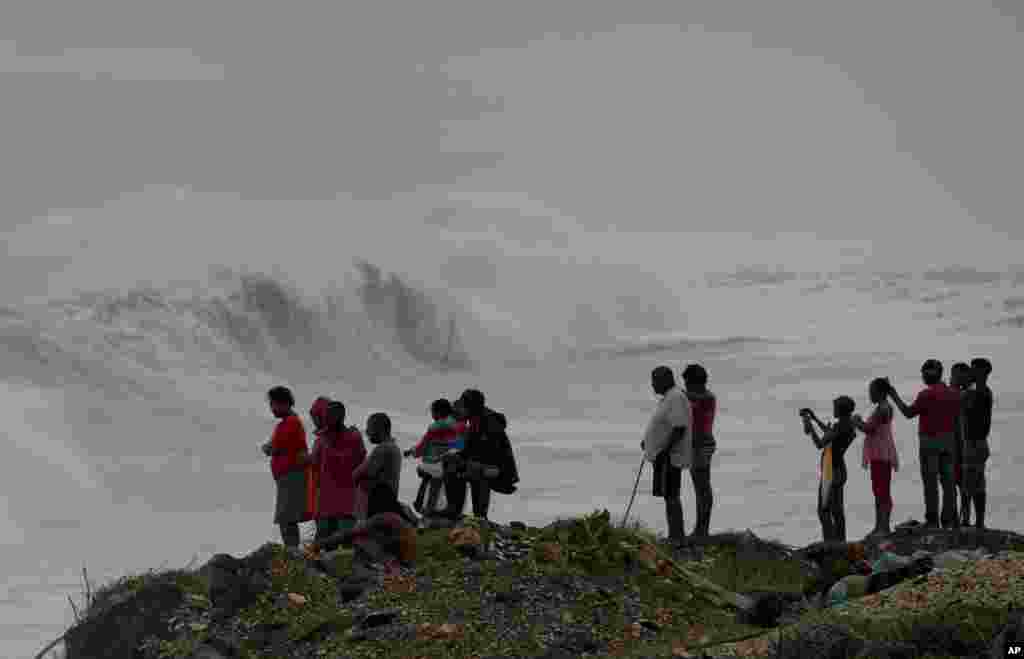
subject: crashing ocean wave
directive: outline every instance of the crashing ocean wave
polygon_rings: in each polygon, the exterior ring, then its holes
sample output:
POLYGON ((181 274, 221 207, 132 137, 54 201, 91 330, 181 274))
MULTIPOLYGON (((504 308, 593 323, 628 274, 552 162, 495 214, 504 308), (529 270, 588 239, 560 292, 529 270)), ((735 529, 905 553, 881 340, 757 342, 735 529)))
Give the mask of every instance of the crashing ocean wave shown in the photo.
POLYGON ((32 382, 42 386, 61 386, 69 380, 110 383, 123 393, 142 393, 149 379, 172 371, 249 373, 254 370, 283 377, 301 371, 304 376, 329 376, 341 373, 378 374, 394 369, 471 370, 475 365, 464 344, 465 313, 432 292, 409 284, 396 274, 385 278, 373 264, 360 262, 361 283, 308 300, 284 283, 264 275, 221 275, 204 284, 200 290, 140 289, 123 292, 92 292, 0 314, 0 343, 3 349, 4 377, 32 382))

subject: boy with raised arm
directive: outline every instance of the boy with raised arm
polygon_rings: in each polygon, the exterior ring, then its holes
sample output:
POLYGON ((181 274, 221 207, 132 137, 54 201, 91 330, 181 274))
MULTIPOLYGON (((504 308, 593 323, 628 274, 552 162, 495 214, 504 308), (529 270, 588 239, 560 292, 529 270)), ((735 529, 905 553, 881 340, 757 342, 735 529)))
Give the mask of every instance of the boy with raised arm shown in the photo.
POLYGON ((886 378, 890 398, 907 419, 918 418, 919 448, 920 464, 926 509, 925 519, 927 527, 937 528, 941 520, 942 527, 951 528, 959 525, 953 473, 955 443, 955 429, 960 407, 960 395, 942 382, 943 366, 938 360, 929 359, 921 366, 921 374, 925 387, 920 391, 912 404, 907 406, 886 378), (940 483, 942 494, 941 518, 938 492, 940 483))

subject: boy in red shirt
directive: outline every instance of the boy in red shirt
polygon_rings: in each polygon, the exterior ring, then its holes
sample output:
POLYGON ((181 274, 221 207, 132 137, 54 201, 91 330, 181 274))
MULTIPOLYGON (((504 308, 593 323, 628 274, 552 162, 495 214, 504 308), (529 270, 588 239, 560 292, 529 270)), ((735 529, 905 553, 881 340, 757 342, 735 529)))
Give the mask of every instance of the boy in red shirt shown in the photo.
POLYGON ((906 405, 886 378, 889 396, 904 416, 909 419, 917 417, 919 421, 919 454, 926 509, 926 527, 937 528, 940 522, 945 529, 959 526, 954 478, 955 442, 955 429, 961 406, 959 393, 942 382, 943 366, 938 360, 930 359, 922 364, 921 373, 925 388, 921 390, 911 405, 906 405), (939 511, 939 497, 938 492, 940 484, 942 493, 941 517, 939 511))
POLYGON ((276 485, 276 498, 274 522, 279 525, 284 546, 297 551, 300 543, 299 523, 308 517, 306 467, 309 463, 307 442, 303 424, 294 411, 295 400, 291 391, 285 387, 279 386, 270 389, 267 395, 270 409, 273 415, 280 420, 274 430, 270 441, 263 445, 264 454, 271 456, 271 469, 276 485))

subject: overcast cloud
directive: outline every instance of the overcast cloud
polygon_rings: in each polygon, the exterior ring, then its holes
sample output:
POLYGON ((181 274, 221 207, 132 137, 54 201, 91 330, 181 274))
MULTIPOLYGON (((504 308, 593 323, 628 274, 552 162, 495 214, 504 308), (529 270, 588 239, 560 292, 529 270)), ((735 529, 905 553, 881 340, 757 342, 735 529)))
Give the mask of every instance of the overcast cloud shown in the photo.
MULTIPOLYGON (((928 0, 898 2, 626 3, 597 0, 568 3, 272 3, 250 1, 211 3, 39 3, 0 10, 0 83, 2 90, 0 201, 1 226, 12 227, 55 209, 98 207, 153 184, 185 185, 196 192, 227 193, 248 200, 420 199, 402 207, 412 221, 450 222, 457 216, 431 207, 512 193, 590 231, 732 231, 770 239, 780 233, 877 241, 879 231, 906 242, 926 231, 939 238, 970 227, 977 239, 997 249, 1005 235, 1020 237, 1024 99, 1024 42, 1014 4, 928 0)), ((557 245, 559 238, 540 228, 525 240, 557 245)))

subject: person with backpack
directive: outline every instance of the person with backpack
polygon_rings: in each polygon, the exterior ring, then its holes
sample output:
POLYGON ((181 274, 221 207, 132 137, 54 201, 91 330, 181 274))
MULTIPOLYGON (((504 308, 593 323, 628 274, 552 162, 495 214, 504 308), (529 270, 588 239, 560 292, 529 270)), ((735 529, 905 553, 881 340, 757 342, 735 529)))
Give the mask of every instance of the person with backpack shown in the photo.
POLYGON ((443 515, 454 520, 461 517, 465 502, 467 486, 471 491, 474 515, 483 519, 489 518, 490 496, 492 490, 505 494, 514 494, 519 477, 511 445, 506 432, 507 420, 504 415, 486 407, 484 394, 477 389, 466 389, 455 406, 457 413, 465 424, 464 447, 445 456, 445 492, 448 503, 443 515))

